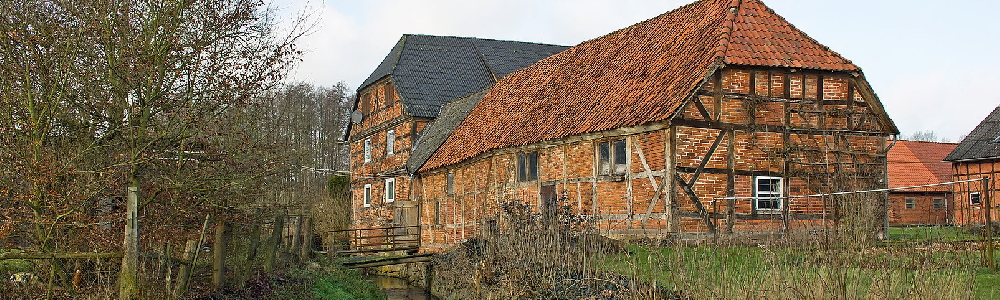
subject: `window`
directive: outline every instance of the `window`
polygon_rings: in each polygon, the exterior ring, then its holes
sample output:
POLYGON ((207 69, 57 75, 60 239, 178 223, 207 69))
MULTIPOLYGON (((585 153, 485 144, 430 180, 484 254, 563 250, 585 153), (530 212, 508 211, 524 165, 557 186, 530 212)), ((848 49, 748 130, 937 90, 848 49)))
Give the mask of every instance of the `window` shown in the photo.
POLYGON ((454 193, 454 173, 448 173, 447 178, 447 183, 446 187, 447 191, 446 191, 448 195, 453 195, 454 193))
POLYGON ((627 162, 626 145, 625 140, 617 140, 613 141, 609 141, 598 143, 598 175, 624 174, 627 169, 627 162))
POLYGON ((396 191, 396 183, 395 178, 389 178, 385 180, 385 202, 388 203, 395 201, 396 191))
POLYGON ((433 220, 435 225, 439 225, 441 224, 440 213, 441 209, 439 200, 438 202, 437 200, 434 204, 433 220))
POLYGON ((908 209, 914 209, 915 207, 915 198, 910 197, 904 199, 905 201, 905 208, 908 209))
POLYGON ((364 187, 364 192, 363 207, 371 207, 372 190, 371 184, 366 184, 364 187))
POLYGON ((518 154, 518 180, 523 182, 526 181, 532 181, 538 179, 538 167, 537 152, 532 152, 530 153, 518 154))
POLYGON ((942 198, 934 198, 933 201, 933 208, 936 209, 943 209, 944 207, 944 199, 942 198))
POLYGON ((371 162, 372 156, 372 145, 370 137, 369 139, 364 139, 364 162, 366 163, 371 162))
POLYGON ((387 156, 392 155, 394 154, 395 132, 394 130, 389 130, 386 135, 386 150, 387 156))
POLYGON ((970 194, 970 205, 981 205, 981 196, 979 192, 974 192, 970 194))
POLYGON ((783 192, 782 187, 783 183, 783 179, 779 177, 759 176, 754 178, 754 204, 756 210, 760 212, 774 212, 782 210, 782 202, 783 192))

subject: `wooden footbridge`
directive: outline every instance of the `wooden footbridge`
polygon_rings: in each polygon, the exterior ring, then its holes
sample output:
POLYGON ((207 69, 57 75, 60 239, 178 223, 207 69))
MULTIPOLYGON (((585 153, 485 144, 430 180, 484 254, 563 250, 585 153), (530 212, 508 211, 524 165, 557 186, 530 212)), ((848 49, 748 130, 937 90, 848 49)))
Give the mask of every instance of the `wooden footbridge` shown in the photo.
POLYGON ((371 268, 383 266, 430 261, 430 253, 418 253, 420 241, 419 226, 389 226, 374 228, 361 228, 330 231, 333 246, 327 251, 334 251, 330 254, 345 258, 343 265, 353 269, 371 268))

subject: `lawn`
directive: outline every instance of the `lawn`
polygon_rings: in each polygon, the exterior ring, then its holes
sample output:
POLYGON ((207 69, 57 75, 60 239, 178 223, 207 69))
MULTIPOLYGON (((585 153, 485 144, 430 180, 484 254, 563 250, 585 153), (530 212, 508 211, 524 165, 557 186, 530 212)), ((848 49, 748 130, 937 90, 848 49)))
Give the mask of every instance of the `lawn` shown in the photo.
POLYGON ((983 237, 975 234, 970 234, 967 228, 948 226, 917 226, 913 227, 889 227, 889 240, 895 241, 935 242, 940 241, 944 242, 957 241, 977 240, 983 237))
POLYGON ((629 253, 610 255, 602 259, 603 268, 628 276, 635 276, 664 288, 696 298, 842 298, 854 299, 865 298, 941 298, 946 299, 959 298, 994 299, 1000 297, 996 288, 1000 282, 1000 273, 979 268, 979 252, 949 250, 943 251, 885 246, 862 250, 827 250, 806 247, 780 248, 736 246, 724 247, 664 247, 628 246, 629 253))

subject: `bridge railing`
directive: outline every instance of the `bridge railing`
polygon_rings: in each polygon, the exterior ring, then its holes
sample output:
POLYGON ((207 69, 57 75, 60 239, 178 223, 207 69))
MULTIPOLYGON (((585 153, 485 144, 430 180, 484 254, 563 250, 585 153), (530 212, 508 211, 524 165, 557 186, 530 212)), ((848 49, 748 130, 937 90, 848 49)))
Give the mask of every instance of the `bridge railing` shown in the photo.
POLYGON ((397 251, 416 251, 419 247, 420 240, 419 229, 419 225, 412 226, 393 226, 369 228, 356 228, 341 230, 334 230, 329 232, 331 240, 331 250, 340 255, 347 255, 371 253, 397 251))

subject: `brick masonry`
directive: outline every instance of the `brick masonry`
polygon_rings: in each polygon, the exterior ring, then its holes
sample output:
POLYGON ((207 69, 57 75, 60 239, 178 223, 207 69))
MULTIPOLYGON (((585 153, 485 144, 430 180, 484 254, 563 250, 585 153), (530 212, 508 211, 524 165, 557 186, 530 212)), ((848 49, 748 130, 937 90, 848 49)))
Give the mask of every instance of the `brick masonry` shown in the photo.
POLYGON ((422 250, 444 249, 476 235, 480 224, 498 213, 501 204, 508 201, 524 201, 541 210, 541 189, 551 185, 576 212, 599 219, 598 228, 609 234, 623 234, 708 231, 711 226, 720 230, 749 231, 793 230, 817 226, 817 221, 784 221, 794 216, 810 216, 814 219, 830 218, 830 210, 820 198, 794 198, 786 202, 784 211, 755 211, 750 199, 732 200, 732 213, 728 213, 730 201, 717 199, 728 196, 752 197, 754 176, 767 175, 785 178, 785 195, 805 195, 823 192, 885 187, 885 148, 888 131, 869 107, 874 101, 864 99, 854 88, 851 74, 831 72, 813 73, 783 69, 754 69, 726 68, 715 80, 707 82, 674 120, 573 136, 487 152, 461 163, 417 174, 420 188, 415 191, 421 204, 422 250), (596 175, 597 143, 624 139, 627 143, 628 169, 621 177, 596 175), (538 152, 539 180, 518 182, 517 154, 538 152), (698 179, 691 188, 697 199, 690 198, 674 175, 688 182, 698 173, 698 179), (454 178, 454 193, 448 193, 447 180, 450 173, 454 178), (707 223, 700 215, 714 216, 707 223))
MULTIPOLYGON (((955 195, 954 205, 955 203, 954 219, 955 225, 984 224, 987 209, 985 204, 986 200, 986 190, 981 181, 971 183, 955 185, 954 189, 955 195), (975 204, 971 203, 970 198, 972 193, 980 193, 981 204, 975 204)), ((990 187, 988 191, 993 208, 990 209, 992 222, 1000 221, 1000 213, 998 213, 996 196, 998 195, 996 181, 1000 176, 1000 160, 994 159, 983 159, 974 161, 953 163, 953 174, 956 181, 975 179, 986 177, 991 178, 990 187)))

